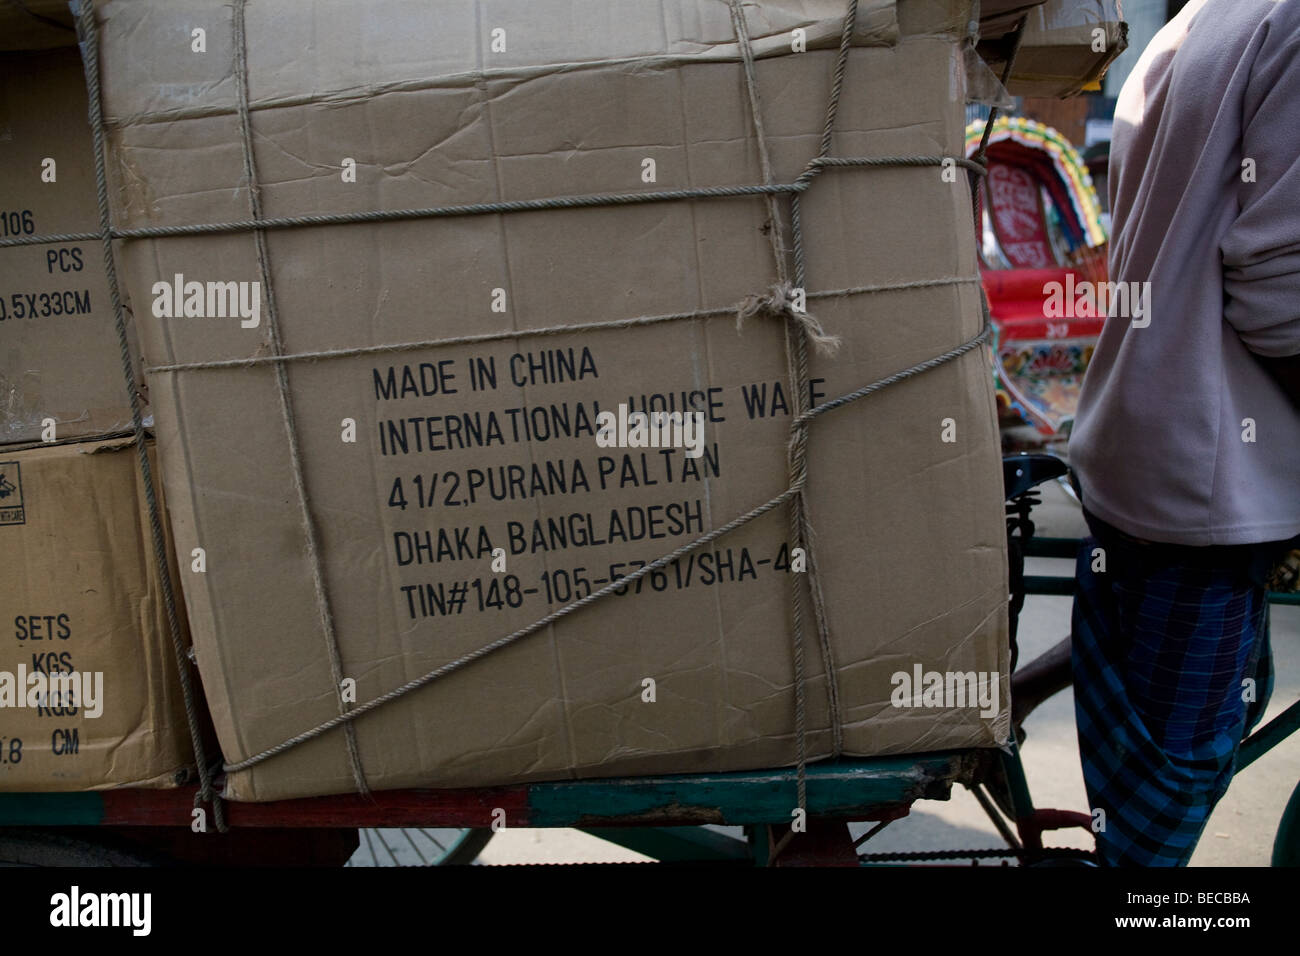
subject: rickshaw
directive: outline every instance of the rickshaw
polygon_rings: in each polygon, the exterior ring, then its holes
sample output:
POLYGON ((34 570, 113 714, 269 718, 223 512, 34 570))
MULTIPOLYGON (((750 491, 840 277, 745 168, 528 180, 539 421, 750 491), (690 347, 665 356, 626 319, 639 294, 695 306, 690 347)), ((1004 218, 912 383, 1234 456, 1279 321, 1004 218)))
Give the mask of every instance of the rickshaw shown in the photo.
MULTIPOLYGON (((374 860, 381 862, 375 840, 392 863, 451 864, 471 862, 504 822, 513 827, 576 827, 663 861, 760 866, 893 864, 903 862, 1013 860, 1023 865, 1091 864, 1089 850, 1045 847, 1043 834, 1070 827, 1092 832, 1089 813, 1036 807, 1031 799, 1014 728, 1003 747, 831 760, 806 766, 805 819, 793 819, 790 809, 798 782, 795 768, 572 781, 456 790, 414 789, 258 803, 224 803, 226 833, 196 832, 196 785, 163 790, 127 789, 57 793, 0 793, 0 862, 20 865, 228 863, 340 865, 365 841, 374 860), (919 799, 948 799, 955 784, 969 788, 1007 844, 1006 848, 870 853, 870 840, 892 822, 906 816, 919 799), (850 822, 873 824, 860 838, 850 837, 850 822), (740 837, 717 831, 717 826, 743 827, 740 837)), ((1074 557, 1079 541, 1037 537, 1031 511, 1041 502, 1039 487, 1066 475, 1066 464, 1051 455, 1019 454, 1003 459, 1009 563, 1009 641, 1013 672, 1017 664, 1016 625, 1026 594, 1070 594, 1073 578, 1026 575, 1026 557, 1074 557)), ((1245 767, 1300 726, 1299 702, 1244 741, 1238 766, 1245 767)), ((1300 862, 1300 791, 1297 787, 1280 826, 1273 858, 1279 864, 1300 862)), ((1022 722, 1035 704, 1068 684, 1068 668, 1044 668, 1013 713, 1013 725, 1022 722)), ((1300 603, 1294 595, 1275 594, 1274 602, 1300 603)), ((996 218, 1000 197, 989 193, 996 218)), ((1085 270, 1086 255, 1074 265, 1085 270)))
MULTIPOLYGON (((1035 431, 1039 445, 1055 443, 1067 437, 1077 406, 1082 379, 1105 318, 1097 308, 1077 307, 1074 291, 1106 281, 1106 232, 1099 200, 1086 164, 1071 143, 1055 129, 1025 117, 997 117, 987 146, 988 175, 980 185, 983 212, 979 245, 981 277, 988 299, 994 334, 995 372, 999 410, 1004 425, 1029 424, 1035 431)), ((972 156, 980 144, 986 123, 977 121, 967 127, 967 154, 972 156)))

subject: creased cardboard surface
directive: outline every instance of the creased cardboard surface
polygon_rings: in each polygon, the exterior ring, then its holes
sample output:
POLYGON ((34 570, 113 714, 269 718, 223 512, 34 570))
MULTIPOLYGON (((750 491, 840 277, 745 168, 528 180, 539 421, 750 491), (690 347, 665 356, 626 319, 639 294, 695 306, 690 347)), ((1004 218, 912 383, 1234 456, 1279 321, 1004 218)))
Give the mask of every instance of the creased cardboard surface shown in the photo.
MULTIPOLYGON (((288 375, 312 516, 345 674, 361 703, 476 649, 765 502, 787 486, 788 393, 773 413, 773 387, 788 389, 780 323, 723 317, 289 364, 288 375), (707 412, 704 457, 689 463, 680 449, 600 448, 579 420, 653 394, 707 412), (496 547, 507 550, 506 571, 490 569, 496 547)), ((596 4, 477 4, 410 47, 423 15, 406 3, 374 3, 348 21, 349 57, 334 56, 340 23, 286 3, 249 4, 249 57, 256 158, 265 216, 762 182, 758 150, 725 3, 596 4), (506 29, 507 51, 488 62, 494 26, 506 29), (356 159, 356 183, 342 182, 343 158, 356 159)), ((657 574, 356 722, 363 766, 371 787, 463 786, 527 780, 790 765, 794 760, 790 590, 788 513, 780 508, 657 574)), ((1005 737, 1005 559, 996 424, 988 355, 982 350, 819 419, 810 438, 808 499, 850 755, 994 745, 1005 737), (911 710, 891 707, 891 676, 914 666, 1001 673, 1001 716, 987 720, 970 709, 911 710), (940 440, 943 419, 957 422, 956 441, 940 440)), ((284 346, 294 353, 731 307, 775 280, 765 202, 747 198, 273 231, 267 245, 284 346)), ((185 578, 199 665, 227 761, 243 759, 338 714, 272 366, 151 373, 163 468, 179 551, 205 548, 207 571, 185 578)), ((248 216, 224 9, 213 6, 208 59, 162 61, 162 82, 146 88, 131 69, 193 5, 114 1, 101 5, 108 113, 114 117, 115 210, 130 224, 224 221, 248 216)), ((802 198, 809 291, 977 274, 967 187, 932 168, 827 172, 802 198)), ((940 30, 968 20, 965 4, 932 4, 905 37, 888 3, 869 3, 849 61, 832 150, 836 156, 962 155, 964 74, 957 38, 940 30)), ((842 350, 810 365, 818 402, 960 345, 980 330, 978 288, 973 283, 808 302, 842 350)), ((819 149, 843 3, 745 4, 751 34, 768 39, 755 66, 775 178, 790 182, 819 149), (789 29, 807 27, 808 52, 789 53, 789 29)), ((179 274, 193 281, 259 279, 251 235, 131 242, 125 252, 127 283, 137 298, 179 274)), ((230 796, 253 801, 352 789, 341 732, 333 732, 228 779, 230 796)), ((161 318, 140 310, 147 366, 267 355, 267 331, 226 318, 161 318)), ((824 664, 811 625, 805 630, 809 756, 830 753, 824 664)))

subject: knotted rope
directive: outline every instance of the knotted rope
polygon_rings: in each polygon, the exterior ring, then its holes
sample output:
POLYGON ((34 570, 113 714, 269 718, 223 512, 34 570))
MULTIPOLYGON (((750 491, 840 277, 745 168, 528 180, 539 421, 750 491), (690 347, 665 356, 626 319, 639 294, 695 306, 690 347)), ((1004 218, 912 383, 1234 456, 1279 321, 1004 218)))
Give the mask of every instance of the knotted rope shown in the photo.
POLYGON ((808 312, 796 309, 798 291, 787 282, 774 284, 766 293, 752 295, 741 301, 736 311, 736 329, 742 332, 745 321, 758 315, 782 318, 795 323, 807 338, 822 355, 833 356, 842 342, 839 337, 826 333, 818 319, 808 312))

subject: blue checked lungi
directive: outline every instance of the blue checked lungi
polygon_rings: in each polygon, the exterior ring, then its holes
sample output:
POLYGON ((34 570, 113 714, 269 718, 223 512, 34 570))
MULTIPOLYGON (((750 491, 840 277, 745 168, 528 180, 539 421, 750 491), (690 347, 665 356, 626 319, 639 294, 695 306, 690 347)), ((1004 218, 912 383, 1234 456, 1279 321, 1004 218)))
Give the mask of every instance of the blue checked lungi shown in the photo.
POLYGON ((1232 779, 1238 745, 1262 715, 1272 688, 1272 665, 1268 634, 1268 603, 1263 583, 1278 545, 1196 548, 1140 543, 1085 512, 1093 535, 1085 540, 1077 561, 1077 587, 1073 616, 1072 662, 1078 739, 1090 810, 1104 810, 1104 829, 1096 834, 1099 857, 1106 865, 1181 866, 1188 862, 1210 814, 1232 779), (1094 572, 1094 548, 1105 550, 1105 572, 1094 572), (1242 682, 1254 679, 1254 701, 1242 682))

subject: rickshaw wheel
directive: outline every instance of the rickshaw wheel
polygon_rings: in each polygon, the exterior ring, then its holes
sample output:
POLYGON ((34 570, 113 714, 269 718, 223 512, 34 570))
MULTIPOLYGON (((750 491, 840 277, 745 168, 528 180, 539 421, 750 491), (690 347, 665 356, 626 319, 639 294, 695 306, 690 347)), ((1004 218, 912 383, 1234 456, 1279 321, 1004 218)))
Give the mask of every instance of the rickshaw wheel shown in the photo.
POLYGON ((1277 867, 1300 867, 1300 783, 1298 783, 1289 800, 1282 816, 1275 839, 1271 861, 1271 865, 1277 867))
POLYGON ((489 828, 365 828, 359 831, 360 845, 344 866, 446 866, 471 864, 494 835, 489 828))

